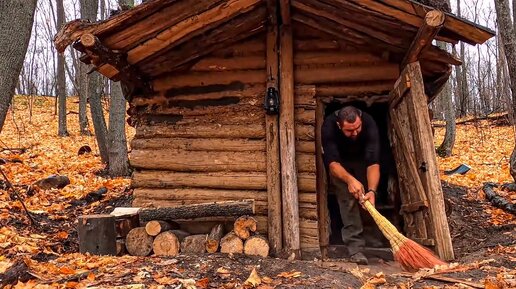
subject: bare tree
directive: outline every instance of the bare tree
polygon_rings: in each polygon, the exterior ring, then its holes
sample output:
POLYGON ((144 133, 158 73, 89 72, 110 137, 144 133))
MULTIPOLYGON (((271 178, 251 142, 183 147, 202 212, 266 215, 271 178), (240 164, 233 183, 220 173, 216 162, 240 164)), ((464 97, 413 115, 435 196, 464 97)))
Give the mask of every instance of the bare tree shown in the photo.
MULTIPOLYGON (((446 128, 444 140, 437 150, 440 156, 444 157, 448 157, 452 155, 452 151, 454 146, 456 133, 455 107, 453 104, 452 90, 450 80, 445 85, 444 89, 440 93, 439 97, 443 103, 446 123, 446 128)), ((447 50, 447 44, 443 42, 439 42, 438 44, 441 49, 447 50)))
MULTIPOLYGON (((88 118, 87 115, 87 106, 89 91, 89 78, 87 74, 89 70, 89 66, 81 62, 79 65, 79 107, 79 119, 80 131, 82 135, 90 135, 88 118)), ((80 0, 80 4, 81 18, 89 20, 90 22, 94 22, 97 16, 98 4, 97 0, 80 0)))
MULTIPOLYGON (((516 112, 516 38, 513 27, 510 12, 509 0, 495 0, 495 7, 497 16, 498 28, 503 46, 507 63, 510 81, 510 86, 512 94, 512 109, 513 113, 516 112)), ((510 162, 510 174, 516 182, 516 145, 511 155, 510 162)))
POLYGON ((2 0, 0 3, 0 132, 2 128, 17 84, 19 75, 22 67, 29 42, 32 28, 37 0, 2 0))
MULTIPOLYGON (((91 115, 95 132, 95 134, 101 158, 104 163, 108 163, 109 160, 108 151, 107 128, 101 101, 102 91, 100 84, 100 76, 96 71, 86 76, 88 80, 87 85, 87 95, 89 100, 91 115)), ((82 17, 87 19, 92 22, 96 21, 98 6, 98 0, 81 0, 81 11, 82 17)), ((86 100, 82 99, 79 103, 84 102, 83 105, 86 106, 86 100)), ((85 70, 80 72, 84 74, 85 70)))
MULTIPOLYGON (((68 136, 67 126, 66 103, 66 87, 65 64, 65 60, 63 54, 58 53, 57 64, 57 92, 59 112, 58 115, 58 136, 68 136)), ((65 16, 64 9, 63 0, 56 0, 57 20, 57 31, 64 24, 65 20, 65 16)))

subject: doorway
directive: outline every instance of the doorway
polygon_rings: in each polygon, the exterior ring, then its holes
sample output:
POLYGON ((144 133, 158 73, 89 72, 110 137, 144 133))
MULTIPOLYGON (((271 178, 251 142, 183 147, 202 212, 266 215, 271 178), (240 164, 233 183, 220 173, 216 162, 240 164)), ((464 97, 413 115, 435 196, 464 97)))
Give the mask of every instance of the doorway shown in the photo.
MULTIPOLYGON (((389 139, 389 107, 387 103, 374 103, 368 107, 365 102, 358 101, 350 102, 345 102, 333 99, 331 102, 318 102, 322 107, 318 109, 324 112, 324 118, 330 114, 343 107, 349 105, 354 106, 371 115, 378 126, 380 141, 380 180, 376 202, 376 208, 396 226, 402 228, 402 219, 399 214, 399 210, 401 206, 400 202, 395 163, 389 139)), ((322 217, 325 211, 329 219, 328 222, 320 222, 320 224, 328 223, 327 236, 320 236, 328 243, 328 257, 333 258, 347 258, 347 248, 343 245, 341 232, 342 222, 339 207, 336 196, 339 192, 330 182, 327 170, 325 168, 323 177, 325 182, 325 189, 321 193, 326 195, 318 199, 325 203, 318 204, 320 207, 319 211, 322 217)), ((392 259, 392 255, 389 252, 390 247, 389 243, 377 228, 377 227, 366 211, 361 209, 361 217, 363 221, 364 231, 363 235, 366 242, 365 254, 370 258, 392 259)), ((322 154, 318 153, 317 158, 322 160, 322 154)), ((324 229, 319 231, 324 233, 324 229)))

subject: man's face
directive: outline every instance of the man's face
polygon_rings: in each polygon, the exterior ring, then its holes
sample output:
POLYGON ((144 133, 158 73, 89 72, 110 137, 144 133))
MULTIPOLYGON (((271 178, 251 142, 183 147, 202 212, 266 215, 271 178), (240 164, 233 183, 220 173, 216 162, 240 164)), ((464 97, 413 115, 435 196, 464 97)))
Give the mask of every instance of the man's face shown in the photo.
POLYGON ((338 124, 343 134, 347 137, 353 140, 356 140, 361 131, 362 127, 362 123, 361 118, 357 117, 354 122, 351 123, 346 121, 342 122, 342 124, 338 124))

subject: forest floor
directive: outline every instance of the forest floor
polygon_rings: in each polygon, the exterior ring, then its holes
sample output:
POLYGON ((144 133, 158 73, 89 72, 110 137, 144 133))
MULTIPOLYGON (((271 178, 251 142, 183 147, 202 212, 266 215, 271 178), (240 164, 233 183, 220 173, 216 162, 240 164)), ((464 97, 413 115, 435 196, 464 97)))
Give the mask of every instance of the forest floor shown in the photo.
MULTIPOLYGON (((84 214, 110 212, 114 207, 129 204, 131 200, 130 180, 125 178, 111 179, 105 177, 93 136, 79 136, 77 98, 68 100, 68 125, 69 137, 57 138, 57 117, 54 113, 54 98, 18 96, 0 135, 0 158, 6 161, 0 167, 18 191, 37 224, 32 226, 19 201, 13 201, 4 181, 0 182, 0 285, 7 281, 5 273, 13 272, 15 267, 20 269, 19 281, 7 286, 14 288, 83 288, 93 286, 112 288, 117 285, 144 284, 149 288, 390 288, 516 288, 516 217, 492 206, 485 198, 482 188, 484 182, 506 183, 512 181, 508 171, 508 159, 514 146, 513 129, 508 126, 498 126, 491 122, 483 121, 458 126, 454 156, 444 159, 438 158, 445 196, 451 205, 451 213, 448 218, 457 260, 448 266, 411 273, 404 272, 393 262, 382 262, 369 266, 359 266, 339 260, 325 261, 317 260, 293 261, 271 258, 255 258, 215 254, 198 256, 192 255, 180 255, 173 258, 143 257, 103 257, 78 254, 78 242, 75 228, 77 217, 84 214), (62 189, 30 190, 29 184, 53 174, 69 176, 71 184, 62 189), (473 169, 465 175, 444 176, 444 170, 452 169, 463 162, 473 169), (89 193, 103 187, 109 190, 101 200, 86 198, 89 193), (92 153, 78 155, 79 148, 84 145, 91 146, 92 153), (251 274, 254 269, 260 277, 251 274)), ((515 204, 516 193, 497 190, 500 194, 515 204)), ((439 144, 444 134, 444 128, 437 128, 435 144, 439 144)), ((129 139, 134 135, 134 129, 128 128, 129 139)))

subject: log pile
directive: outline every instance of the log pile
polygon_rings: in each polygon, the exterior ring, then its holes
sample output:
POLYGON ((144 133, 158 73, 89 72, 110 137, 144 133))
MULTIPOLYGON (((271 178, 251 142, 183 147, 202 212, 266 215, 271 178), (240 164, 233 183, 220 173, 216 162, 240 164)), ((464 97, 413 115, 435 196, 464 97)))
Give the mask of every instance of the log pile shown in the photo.
POLYGON ((172 223, 161 220, 154 220, 147 222, 144 226, 132 228, 125 239, 125 245, 128 254, 135 256, 148 256, 152 254, 160 256, 175 256, 179 254, 193 254, 214 253, 219 252, 229 254, 243 254, 251 256, 258 256, 265 257, 269 256, 269 244, 268 240, 257 232, 258 223, 256 219, 247 215, 236 218, 233 229, 229 232, 225 233, 223 224, 217 224, 211 230, 205 234, 191 234, 188 232, 180 230, 171 230, 174 226, 172 223))

